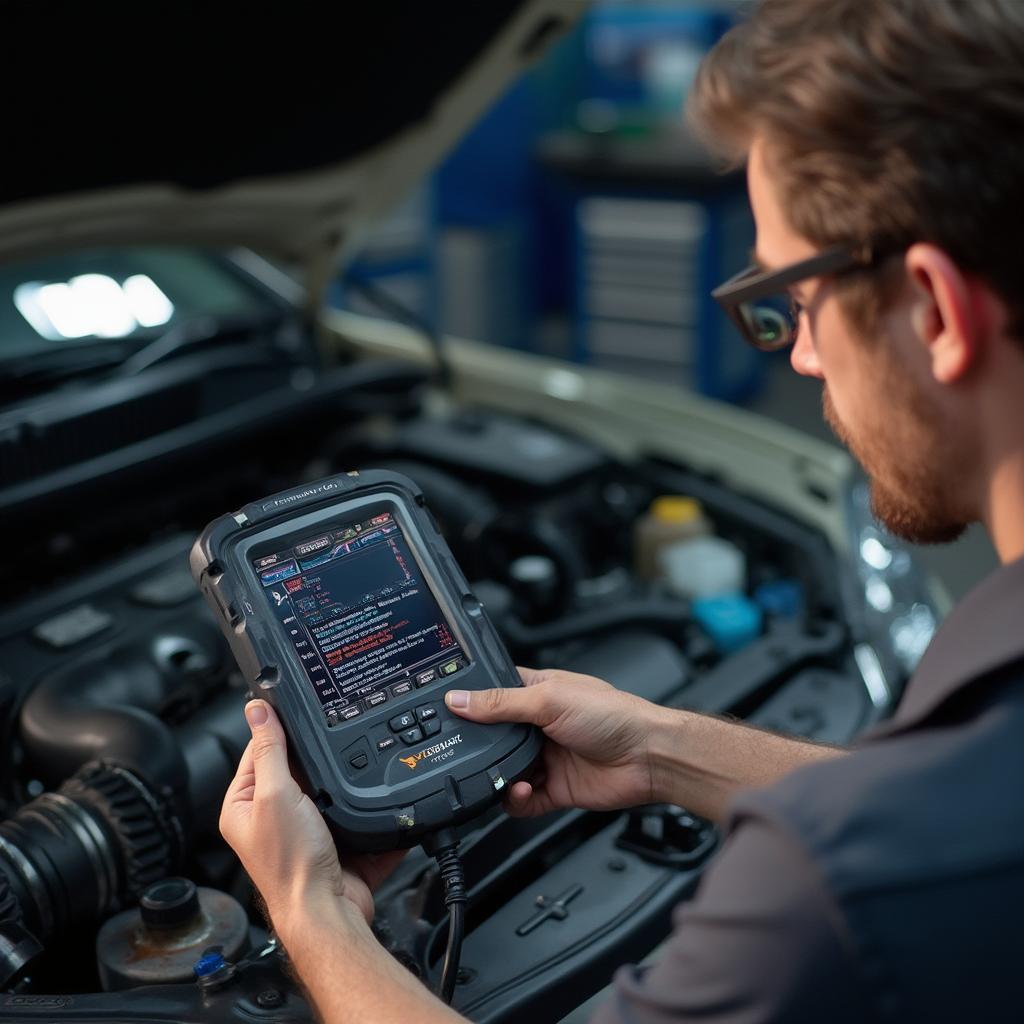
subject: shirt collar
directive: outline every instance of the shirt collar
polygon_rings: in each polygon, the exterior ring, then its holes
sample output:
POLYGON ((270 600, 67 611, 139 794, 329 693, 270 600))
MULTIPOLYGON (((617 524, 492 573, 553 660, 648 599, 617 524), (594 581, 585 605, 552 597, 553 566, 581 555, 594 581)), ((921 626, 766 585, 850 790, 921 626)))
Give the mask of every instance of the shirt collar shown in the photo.
POLYGON ((933 638, 911 679, 894 716, 871 732, 871 737, 902 731, 919 723, 954 695, 998 669, 1024 657, 1024 557, 993 571, 953 609, 933 638))

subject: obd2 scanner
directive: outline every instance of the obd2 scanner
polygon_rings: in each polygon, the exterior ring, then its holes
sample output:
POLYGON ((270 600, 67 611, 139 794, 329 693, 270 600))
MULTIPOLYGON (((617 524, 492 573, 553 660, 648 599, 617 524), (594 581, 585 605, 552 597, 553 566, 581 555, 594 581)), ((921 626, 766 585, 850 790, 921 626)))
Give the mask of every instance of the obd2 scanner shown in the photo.
POLYGON ((521 685, 518 673, 425 507, 422 494, 409 478, 380 470, 336 475, 254 502, 207 525, 189 555, 192 574, 209 603, 254 694, 268 700, 280 717, 305 788, 321 811, 339 846, 346 851, 385 851, 421 843, 438 860, 450 913, 449 943, 442 972, 441 995, 450 1002, 460 951, 465 892, 454 827, 476 816, 502 798, 508 785, 527 774, 539 755, 542 741, 534 727, 518 724, 480 725, 449 714, 442 696, 450 686, 469 690, 521 685))

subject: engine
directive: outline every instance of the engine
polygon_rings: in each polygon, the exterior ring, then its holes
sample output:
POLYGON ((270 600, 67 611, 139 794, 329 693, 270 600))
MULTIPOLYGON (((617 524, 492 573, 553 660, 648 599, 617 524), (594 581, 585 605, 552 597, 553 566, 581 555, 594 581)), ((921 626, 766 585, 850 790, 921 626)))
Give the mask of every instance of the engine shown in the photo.
MULTIPOLYGON (((683 467, 653 461, 622 464, 585 442, 532 423, 477 411, 430 417, 418 411, 354 425, 319 445, 313 462, 275 453, 255 486, 252 475, 220 490, 203 485, 159 518, 144 501, 125 519, 123 543, 78 544, 72 571, 34 573, 30 587, 7 583, 27 596, 0 612, 0 979, 0 1019, 162 1020, 312 1020, 312 1014, 262 916, 247 877, 216 831, 220 802, 249 736, 242 714, 246 689, 189 575, 186 558, 194 534, 206 520, 261 492, 337 469, 389 465, 418 481, 456 556, 518 663, 592 673, 654 702, 741 717, 766 727, 827 742, 844 743, 879 716, 854 662, 841 591, 844 570, 822 535, 683 467), (699 501, 716 534, 742 555, 744 593, 798 595, 788 602, 761 601, 759 629, 741 643, 725 643, 690 599, 638 567, 636 525, 660 495, 684 495, 699 501)), ((692 892, 716 843, 715 829, 681 807, 649 806, 622 813, 568 811, 537 819, 511 819, 498 809, 466 829, 462 845, 471 906, 455 1005, 474 1021, 557 1020, 607 981, 617 965, 646 955, 668 933, 672 908, 692 892)), ((378 892, 375 931, 392 954, 427 984, 436 983, 443 946, 444 905, 436 866, 414 850, 378 892)))

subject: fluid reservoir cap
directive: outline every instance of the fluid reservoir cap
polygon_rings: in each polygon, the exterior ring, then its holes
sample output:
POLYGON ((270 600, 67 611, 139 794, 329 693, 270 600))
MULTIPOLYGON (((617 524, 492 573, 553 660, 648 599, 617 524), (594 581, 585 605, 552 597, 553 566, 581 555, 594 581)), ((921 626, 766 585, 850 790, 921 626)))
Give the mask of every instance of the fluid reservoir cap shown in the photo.
POLYGON ((700 502, 693 498, 676 495, 665 495, 655 498, 650 507, 650 513, 657 521, 665 523, 685 523, 694 522, 702 518, 703 510, 700 502))
POLYGON ((781 579, 762 584, 754 591, 753 597, 766 613, 784 618, 792 618, 799 615, 803 606, 803 592, 799 582, 792 579, 781 579))
POLYGON ((696 599, 691 606, 693 616, 709 635, 719 651, 725 654, 733 653, 752 641, 760 634, 762 623, 761 607, 741 594, 696 599))
POLYGON ((140 900, 141 917, 147 928, 156 929, 180 928, 194 921, 200 913, 200 903, 196 887, 191 880, 181 877, 169 877, 150 885, 144 892, 140 900))
POLYGON ((226 962, 222 954, 218 952, 203 955, 194 965, 192 970, 197 978, 202 978, 210 975, 220 970, 225 967, 226 962))
POLYGON ((529 584, 546 584, 556 580, 558 571, 554 562, 548 557, 541 555, 524 555, 514 560, 509 567, 509 576, 518 583, 529 584))

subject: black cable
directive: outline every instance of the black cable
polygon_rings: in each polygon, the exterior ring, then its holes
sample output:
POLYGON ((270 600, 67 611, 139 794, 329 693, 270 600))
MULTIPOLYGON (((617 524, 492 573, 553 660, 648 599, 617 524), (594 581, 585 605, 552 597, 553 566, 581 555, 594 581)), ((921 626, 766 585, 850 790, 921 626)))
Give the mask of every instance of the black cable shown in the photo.
POLYGON ((422 844, 426 853, 434 857, 437 861, 444 890, 444 901, 449 913, 449 933, 442 968, 438 994, 445 1003, 450 1004, 452 999, 459 969, 465 924, 465 905, 468 899, 462 863, 458 851, 459 841, 453 829, 447 829, 427 837, 422 844))
POLYGON ((449 932, 443 965, 439 995, 446 1004, 451 1004, 458 975, 464 931, 464 903, 454 903, 449 909, 449 932))

